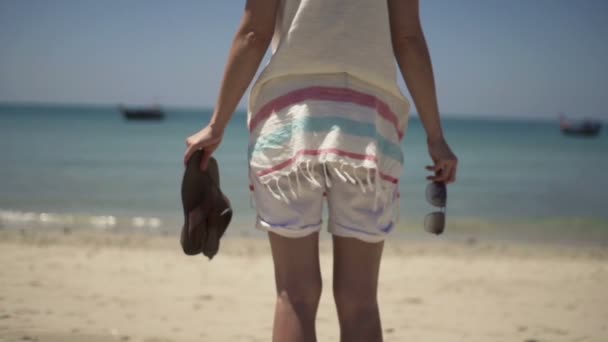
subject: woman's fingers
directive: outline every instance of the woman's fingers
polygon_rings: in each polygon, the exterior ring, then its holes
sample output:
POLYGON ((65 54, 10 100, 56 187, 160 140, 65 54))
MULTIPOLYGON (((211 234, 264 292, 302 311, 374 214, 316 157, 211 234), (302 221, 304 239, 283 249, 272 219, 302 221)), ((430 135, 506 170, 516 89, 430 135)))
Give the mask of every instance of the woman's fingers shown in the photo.
POLYGON ((447 184, 453 183, 455 178, 456 170, 456 162, 451 160, 446 162, 445 171, 445 178, 444 182, 447 184))
POLYGON ((189 145, 186 151, 183 162, 185 167, 187 164, 192 155, 195 151, 199 149, 197 145, 195 144, 191 145, 189 145))
POLYGON ((443 182, 444 176, 444 175, 442 171, 443 170, 439 170, 435 175, 426 177, 426 179, 435 182, 443 182))
POLYGON ((185 167, 193 154, 198 150, 202 150, 202 155, 200 165, 201 170, 205 170, 207 168, 208 162, 212 154, 217 148, 222 140, 223 130, 214 129, 210 126, 207 126, 196 133, 190 136, 186 140, 186 144, 187 146, 183 161, 185 167))
POLYGON ((429 171, 434 172, 434 174, 435 175, 426 177, 427 180, 436 181, 437 181, 440 172, 440 168, 439 164, 434 164, 436 165, 428 165, 424 168, 429 171))
POLYGON ((425 179, 435 182, 446 182, 446 177, 442 169, 436 175, 432 176, 429 176, 425 179))
POLYGON ((201 150, 202 152, 201 161, 199 166, 202 171, 206 170, 209 161, 213 153, 216 149, 218 145, 217 144, 209 145, 210 146, 201 147, 201 144, 195 144, 190 146, 189 146, 186 152, 184 159, 184 165, 187 166, 188 161, 197 150, 201 150))
POLYGON ((204 148, 202 152, 203 153, 201 158, 200 169, 203 170, 203 171, 207 169, 208 163, 212 154, 214 150, 214 149, 210 147, 208 148, 204 148))
POLYGON ((210 144, 210 138, 204 135, 201 135, 201 131, 187 138, 186 141, 187 149, 184 158, 184 165, 187 165, 187 163, 190 158, 195 151, 205 148, 206 146, 210 144))
POLYGON ((455 182, 456 174, 457 169, 456 164, 453 164, 450 170, 450 174, 449 178, 447 182, 448 184, 451 183, 455 182))
POLYGON ((443 182, 447 184, 454 182, 456 173, 456 162, 451 160, 441 161, 433 166, 426 166, 425 168, 430 171, 434 171, 436 175, 426 177, 426 179, 431 181, 438 182, 443 182))

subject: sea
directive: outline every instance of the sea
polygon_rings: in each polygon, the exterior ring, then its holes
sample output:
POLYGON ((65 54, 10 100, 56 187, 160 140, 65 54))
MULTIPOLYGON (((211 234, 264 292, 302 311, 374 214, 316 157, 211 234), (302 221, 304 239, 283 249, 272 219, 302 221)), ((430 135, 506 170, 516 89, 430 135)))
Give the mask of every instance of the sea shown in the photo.
MULTIPOLYGON (((0 229, 60 229, 67 231, 82 229, 178 234, 183 222, 180 192, 186 138, 206 125, 212 109, 192 109, 166 108, 166 119, 159 122, 137 122, 125 120, 115 106, 53 105, 31 104, 24 105, 0 104, 0 229)), ((483 116, 446 116, 442 121, 447 140, 459 158, 459 168, 456 182, 448 186, 447 224, 444 236, 459 239, 495 238, 528 241, 559 241, 569 243, 608 243, 608 133, 603 132, 593 139, 561 135, 557 119, 505 119, 489 113, 483 116)), ((220 166, 222 188, 233 203, 234 217, 227 235, 235 236, 264 237, 263 233, 254 229, 255 213, 248 186, 247 167, 248 135, 245 112, 237 111, 228 127, 222 144, 215 154, 220 166)), ((400 222, 394 237, 428 239, 423 227, 424 216, 435 209, 424 200, 428 172, 423 168, 431 163, 421 122, 412 114, 402 146, 405 160, 400 186, 401 197, 400 222)))

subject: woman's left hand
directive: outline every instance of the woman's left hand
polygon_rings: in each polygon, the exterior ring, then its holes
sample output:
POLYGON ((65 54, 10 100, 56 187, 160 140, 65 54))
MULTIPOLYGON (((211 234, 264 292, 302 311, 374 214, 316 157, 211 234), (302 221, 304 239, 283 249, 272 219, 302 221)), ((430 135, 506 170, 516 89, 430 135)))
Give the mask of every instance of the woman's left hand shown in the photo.
POLYGON ((224 131, 209 125, 189 137, 186 140, 187 149, 184 158, 184 166, 186 166, 192 154, 198 150, 203 150, 203 153, 200 166, 201 170, 206 170, 208 162, 211 156, 221 143, 224 131))
POLYGON ((434 163, 434 165, 425 166, 428 171, 433 171, 435 175, 427 177, 427 180, 438 182, 443 182, 447 184, 453 183, 455 181, 458 161, 456 155, 454 154, 445 140, 442 137, 441 139, 431 140, 427 140, 429 153, 434 163))

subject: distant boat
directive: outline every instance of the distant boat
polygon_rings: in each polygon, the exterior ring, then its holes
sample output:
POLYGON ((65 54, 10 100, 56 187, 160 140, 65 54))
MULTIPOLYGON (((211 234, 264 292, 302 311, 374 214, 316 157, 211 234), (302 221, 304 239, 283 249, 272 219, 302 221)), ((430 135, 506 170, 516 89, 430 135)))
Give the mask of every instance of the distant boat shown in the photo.
POLYGON ((598 135, 601 129, 601 122, 592 120, 588 119, 585 119, 579 122, 573 122, 562 115, 560 115, 560 128, 562 133, 567 135, 586 136, 590 137, 598 135))
POLYGON ((164 119, 165 115, 164 111, 158 106, 151 107, 145 108, 127 108, 121 105, 119 108, 123 115, 125 119, 130 120, 152 120, 156 121, 164 119))

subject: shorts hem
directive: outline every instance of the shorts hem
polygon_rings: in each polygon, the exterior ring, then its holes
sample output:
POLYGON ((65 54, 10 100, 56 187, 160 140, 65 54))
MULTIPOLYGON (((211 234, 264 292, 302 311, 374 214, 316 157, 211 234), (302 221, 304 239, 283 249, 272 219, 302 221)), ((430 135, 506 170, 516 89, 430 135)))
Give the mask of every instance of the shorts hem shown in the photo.
POLYGON ((322 222, 315 224, 310 225, 306 225, 303 227, 274 225, 267 222, 258 217, 256 220, 255 228, 259 230, 268 232, 272 232, 283 237, 290 238, 299 238, 307 236, 321 230, 322 222))
POLYGON ((369 243, 377 243, 386 240, 388 234, 380 232, 376 233, 373 233, 343 225, 336 222, 331 222, 330 220, 328 229, 331 234, 342 237, 355 238, 361 241, 369 243))

